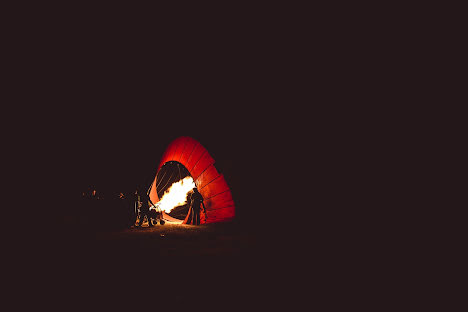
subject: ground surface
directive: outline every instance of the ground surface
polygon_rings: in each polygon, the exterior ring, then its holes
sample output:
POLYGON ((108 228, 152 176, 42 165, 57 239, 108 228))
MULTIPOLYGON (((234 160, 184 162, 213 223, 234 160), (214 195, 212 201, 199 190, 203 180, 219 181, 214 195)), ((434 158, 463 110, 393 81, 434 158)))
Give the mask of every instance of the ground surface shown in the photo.
POLYGON ((162 257, 183 256, 214 256, 218 257, 241 256, 253 251, 255 246, 258 242, 256 236, 251 233, 241 230, 234 224, 225 223, 223 224, 212 224, 196 226, 192 225, 182 225, 166 223, 165 225, 157 225, 149 228, 145 222, 142 227, 133 227, 129 229, 96 233, 96 244, 105 248, 119 249, 137 252, 145 252, 149 254, 155 254, 162 257))
MULTIPOLYGON (((309 298, 297 289, 310 290, 309 286, 303 287, 304 282, 314 285, 321 274, 330 275, 330 271, 315 263, 324 254, 317 252, 317 240, 299 238, 290 231, 291 227, 279 222, 249 222, 237 219, 230 222, 202 225, 179 225, 168 223, 150 228, 144 223, 142 228, 117 228, 109 222, 90 222, 86 218, 80 219, 73 216, 59 215, 54 219, 36 225, 42 235, 27 237, 32 243, 22 250, 22 272, 28 272, 26 278, 17 280, 22 286, 31 285, 27 293, 36 293, 36 300, 43 299, 49 304, 52 300, 62 311, 77 306, 80 311, 96 308, 95 302, 101 303, 99 309, 116 311, 137 309, 150 307, 156 309, 162 304, 178 307, 183 303, 203 308, 212 307, 217 311, 257 309, 262 310, 267 306, 277 306, 278 300, 288 303, 296 302, 296 298, 309 298), (313 278, 307 277, 307 268, 317 268, 313 278), (123 306, 123 302, 131 302, 122 309, 114 310, 110 308, 123 306), (314 263, 304 254, 313 254, 314 263)), ((310 227, 302 227, 303 232, 310 231, 310 227)))
POLYGON ((115 298, 116 294, 139 296, 139 292, 149 291, 155 294, 161 294, 172 300, 206 300, 210 303, 245 298, 263 293, 265 286, 258 288, 256 283, 260 281, 264 284, 269 278, 277 278, 268 271, 271 267, 262 236, 251 229, 235 222, 229 222, 196 226, 192 225, 179 225, 167 223, 149 228, 145 222, 141 228, 116 229, 112 230, 89 229, 77 226, 61 226, 51 229, 51 237, 49 243, 38 247, 39 253, 45 256, 46 263, 42 266, 46 276, 60 286, 58 292, 68 293, 71 289, 79 294, 84 290, 92 290, 92 293, 115 298), (60 285, 67 285, 63 289, 60 285), (48 246, 49 250, 43 247, 48 246))

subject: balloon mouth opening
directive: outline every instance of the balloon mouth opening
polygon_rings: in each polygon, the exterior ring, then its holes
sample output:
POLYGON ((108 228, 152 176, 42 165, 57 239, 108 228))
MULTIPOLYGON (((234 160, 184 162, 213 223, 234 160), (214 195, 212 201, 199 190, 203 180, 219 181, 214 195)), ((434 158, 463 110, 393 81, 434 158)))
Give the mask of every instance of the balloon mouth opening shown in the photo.
POLYGON ((187 168, 177 161, 169 161, 164 164, 157 173, 156 184, 156 191, 159 199, 158 208, 159 208, 172 218, 182 222, 185 219, 189 212, 189 204, 187 200, 187 196, 192 190, 196 186, 187 168))

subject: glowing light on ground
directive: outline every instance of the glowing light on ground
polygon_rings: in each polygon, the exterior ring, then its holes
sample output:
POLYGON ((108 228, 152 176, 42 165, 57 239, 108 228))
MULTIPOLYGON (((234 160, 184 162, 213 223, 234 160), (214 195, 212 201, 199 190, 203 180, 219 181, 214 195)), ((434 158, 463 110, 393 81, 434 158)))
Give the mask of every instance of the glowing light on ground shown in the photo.
POLYGON ((195 186, 195 184, 192 177, 188 176, 183 179, 179 181, 174 183, 166 190, 161 199, 156 205, 161 211, 168 213, 172 211, 175 207, 180 206, 186 204, 187 196, 188 192, 190 192, 195 186))

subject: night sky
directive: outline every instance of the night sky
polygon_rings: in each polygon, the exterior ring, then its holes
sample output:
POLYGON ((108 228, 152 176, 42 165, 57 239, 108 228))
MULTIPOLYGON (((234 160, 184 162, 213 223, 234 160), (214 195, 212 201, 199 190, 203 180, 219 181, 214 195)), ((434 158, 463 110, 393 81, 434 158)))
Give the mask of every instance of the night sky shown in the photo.
MULTIPOLYGON (((248 96, 245 92, 224 86, 229 82, 217 83, 211 79, 205 80, 211 89, 193 91, 180 84, 179 90, 161 92, 157 84, 140 89, 140 80, 135 81, 122 74, 119 78, 105 76, 109 80, 100 81, 99 88, 91 88, 97 81, 92 75, 82 78, 82 88, 73 87, 73 92, 68 91, 64 95, 64 108, 58 111, 51 111, 54 121, 50 130, 53 144, 52 165, 59 177, 51 181, 59 197, 68 200, 75 198, 91 187, 109 195, 132 192, 137 187, 148 188, 153 179, 162 156, 171 141, 180 136, 190 136, 205 146, 215 160, 217 169, 223 173, 232 191, 238 210, 238 216, 242 215, 242 207, 268 200, 262 192, 269 192, 276 182, 272 178, 277 172, 277 162, 286 138, 278 135, 278 130, 284 134, 285 130, 276 119, 275 108, 248 96)), ((197 86, 204 84, 198 81, 197 86)))
MULTIPOLYGON (((282 126, 278 119, 285 115, 277 113, 281 108, 279 96, 290 96, 288 91, 275 89, 277 76, 267 77, 273 69, 270 65, 268 55, 259 59, 258 51, 247 52, 232 41, 220 38, 216 45, 200 41, 189 51, 168 44, 163 50, 157 41, 145 39, 141 34, 129 33, 120 28, 109 29, 106 25, 85 24, 80 27, 70 27, 67 32, 53 26, 49 35, 41 38, 40 45, 46 48, 35 53, 33 82, 35 86, 30 93, 38 104, 37 111, 40 120, 34 120, 43 135, 35 144, 47 155, 45 161, 66 181, 53 181, 53 187, 60 188, 61 192, 78 193, 90 185, 116 192, 133 189, 137 183, 146 183, 153 178, 164 150, 172 140, 180 136, 191 136, 208 149, 226 175, 250 165, 248 159, 255 158, 268 162, 268 158, 261 154, 275 136, 271 131, 282 126)), ((238 180, 238 173, 231 178, 238 180)), ((34 119, 35 110, 29 116, 34 119)))
MULTIPOLYGON (((34 151, 41 171, 34 177, 39 180, 45 196, 53 196, 59 204, 78 196, 90 186, 111 194, 133 191, 138 184, 150 185, 162 155, 170 142, 180 136, 190 136, 204 145, 216 161, 216 166, 224 175, 231 188, 239 218, 247 212, 261 216, 266 213, 258 206, 269 209, 295 199, 288 191, 302 185, 315 157, 325 149, 317 148, 336 127, 329 126, 322 111, 331 101, 334 94, 322 83, 330 78, 321 72, 304 70, 309 64, 297 54, 302 50, 290 45, 277 46, 279 33, 260 34, 243 29, 224 31, 212 26, 199 40, 184 41, 183 37, 163 33, 166 44, 141 32, 128 32, 124 26, 113 28, 108 25, 85 24, 65 30, 55 25, 38 40, 33 58, 25 58, 24 66, 33 72, 27 76, 33 86, 28 88, 27 102, 38 103, 25 114, 30 130, 27 135, 39 135, 27 148, 34 151)), ((287 43, 295 37, 282 35, 287 43)))
MULTIPOLYGON (((50 193, 62 203, 78 196, 89 187, 111 194, 127 193, 142 185, 147 188, 153 180, 162 155, 170 142, 180 136, 189 136, 200 142, 215 159, 217 169, 224 174, 236 204, 236 214, 241 219, 248 213, 255 220, 270 214, 264 210, 296 199, 287 194, 291 185, 304 185, 299 181, 308 175, 297 164, 306 160, 305 153, 316 145, 318 133, 315 125, 317 105, 310 107, 297 97, 295 81, 281 70, 271 76, 271 68, 246 59, 242 66, 228 62, 217 63, 218 58, 204 58, 205 62, 164 63, 159 67, 152 61, 146 63, 138 59, 129 67, 119 66, 117 59, 125 54, 119 53, 111 59, 89 56, 85 66, 68 62, 66 68, 56 69, 43 78, 49 89, 38 90, 38 95, 45 104, 40 108, 43 118, 39 125, 44 136, 32 146, 44 154, 44 173, 46 193, 50 193)), ((135 54, 125 60, 131 63, 135 54)))

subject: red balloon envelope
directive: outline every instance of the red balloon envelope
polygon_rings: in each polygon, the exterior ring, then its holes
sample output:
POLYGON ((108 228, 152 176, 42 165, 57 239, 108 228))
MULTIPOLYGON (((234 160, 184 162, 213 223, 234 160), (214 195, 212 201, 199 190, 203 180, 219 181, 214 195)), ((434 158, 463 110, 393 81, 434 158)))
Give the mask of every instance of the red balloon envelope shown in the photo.
MULTIPOLYGON (((204 200, 207 214, 205 219, 205 214, 201 213, 200 224, 218 222, 231 220, 235 215, 235 206, 230 189, 223 175, 218 172, 214 165, 215 161, 206 149, 197 141, 189 137, 179 137, 170 143, 163 155, 158 168, 158 172, 164 164, 170 161, 177 161, 187 168, 204 200)), ((150 197, 153 202, 159 201, 155 186, 150 191, 150 197)), ((188 215, 182 223, 192 223, 188 215)), ((157 174, 152 186, 157 185, 157 174)))

